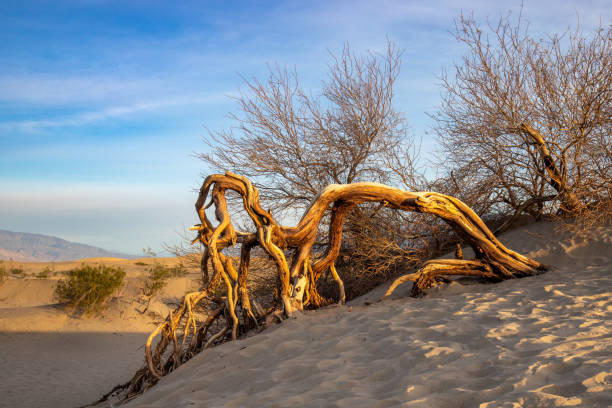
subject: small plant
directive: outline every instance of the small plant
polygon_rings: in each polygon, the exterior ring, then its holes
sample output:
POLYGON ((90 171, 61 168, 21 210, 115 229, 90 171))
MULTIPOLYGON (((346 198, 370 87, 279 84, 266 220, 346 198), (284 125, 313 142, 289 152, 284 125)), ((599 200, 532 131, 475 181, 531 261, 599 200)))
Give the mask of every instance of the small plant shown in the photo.
POLYGON ((4 280, 8 277, 8 273, 5 267, 1 264, 1 260, 0 263, 0 284, 4 282, 4 280))
POLYGON ((10 270, 10 274, 15 275, 22 277, 26 276, 25 275, 25 271, 21 268, 11 268, 10 270))
POLYGON ((147 266, 148 264, 144 262, 140 261, 138 261, 134 263, 135 265, 142 266, 147 266))
POLYGON ((45 279, 54 274, 54 270, 52 269, 48 266, 46 266, 43 270, 35 275, 37 279, 38 278, 41 279, 45 279))
POLYGON ((163 288, 166 284, 168 279, 172 277, 178 277, 186 275, 186 270, 182 264, 172 267, 170 267, 156 263, 155 265, 147 269, 148 275, 145 282, 144 293, 147 296, 152 296, 163 288))
POLYGON ((157 253, 152 250, 150 246, 146 247, 148 248, 143 248, 142 251, 144 256, 152 258, 155 258, 157 255, 157 253))
POLYGON ((57 299, 75 310, 80 310, 85 314, 89 314, 101 310, 114 292, 122 286, 126 273, 122 268, 109 267, 104 265, 96 266, 87 266, 83 265, 82 267, 66 272, 66 278, 59 280, 55 292, 57 299))

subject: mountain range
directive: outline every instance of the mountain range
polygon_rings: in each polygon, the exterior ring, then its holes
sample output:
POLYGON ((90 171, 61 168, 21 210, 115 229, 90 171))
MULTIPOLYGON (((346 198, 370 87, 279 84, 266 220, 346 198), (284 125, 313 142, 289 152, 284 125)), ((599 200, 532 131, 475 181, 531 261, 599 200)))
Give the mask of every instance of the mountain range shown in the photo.
POLYGON ((37 261, 41 262, 52 261, 66 261, 97 257, 109 257, 134 258, 134 256, 118 252, 108 251, 104 249, 84 244, 71 242, 57 237, 39 234, 16 232, 4 230, 0 230, 0 260, 8 260, 28 262, 29 261, 37 261))

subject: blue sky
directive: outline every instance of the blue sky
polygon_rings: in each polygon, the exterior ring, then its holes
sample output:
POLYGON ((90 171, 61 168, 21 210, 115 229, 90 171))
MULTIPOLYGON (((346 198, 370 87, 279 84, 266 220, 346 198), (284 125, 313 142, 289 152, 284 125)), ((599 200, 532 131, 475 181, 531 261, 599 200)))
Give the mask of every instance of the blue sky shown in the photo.
MULTIPOLYGON (((451 35, 453 20, 462 10, 481 20, 498 18, 501 13, 520 11, 521 1, 277 1, 115 1, 93 0, 42 2, 4 0, 0 22, 0 229, 48 234, 109 249, 136 254, 149 245, 154 250, 180 241, 178 233, 198 221, 193 207, 205 165, 192 155, 204 150, 205 127, 216 131, 233 125, 226 114, 237 109, 231 98, 244 88, 242 77, 265 79, 268 63, 296 68, 304 87, 316 93, 330 60, 328 51, 337 52, 347 40, 357 52, 383 50, 388 37, 404 50, 402 72, 397 85, 396 108, 404 112, 416 137, 422 137, 424 154, 435 150, 435 140, 425 132, 432 124, 424 112, 433 112, 440 98, 436 78, 445 66, 448 70, 463 51, 451 35)), ((559 32, 576 23, 577 14, 585 31, 610 21, 609 0, 579 1, 524 1, 523 13, 534 33, 559 32)))

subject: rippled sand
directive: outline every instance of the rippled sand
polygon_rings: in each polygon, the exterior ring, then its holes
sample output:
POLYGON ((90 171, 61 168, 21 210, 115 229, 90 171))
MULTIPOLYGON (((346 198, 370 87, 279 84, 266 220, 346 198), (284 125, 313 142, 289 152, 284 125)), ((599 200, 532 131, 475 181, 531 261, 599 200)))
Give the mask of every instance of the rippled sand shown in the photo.
MULTIPOLYGON (((384 286, 344 307, 333 307, 301 314, 259 334, 205 351, 166 377, 145 394, 129 403, 127 407, 397 407, 608 407, 612 405, 612 227, 600 228, 580 237, 554 231, 551 223, 538 223, 501 236, 502 243, 554 267, 542 275, 495 284, 455 283, 431 290, 425 298, 415 299, 406 297, 410 284, 400 287, 392 299, 366 306, 365 300, 377 300, 385 290, 384 286)), ((22 294, 11 302, 26 302, 29 306, 0 309, 0 329, 1 352, 0 407, 70 407, 94 401, 112 386, 128 379, 142 363, 142 344, 147 332, 135 329, 148 322, 117 320, 73 322, 51 306, 38 305, 36 296, 22 294), (34 333, 37 323, 51 333, 34 333), (30 333, 18 333, 22 323, 30 333)), ((39 282, 32 289, 44 294, 50 291, 39 282)))
MULTIPOLYGON (((554 407, 559 406, 612 407, 612 229, 600 228, 587 237, 573 238, 567 234, 553 232, 551 224, 541 223, 503 235, 501 240, 512 248, 535 257, 555 268, 546 274, 492 285, 455 283, 432 291, 423 299, 398 298, 367 306, 358 298, 352 305, 306 313, 253 337, 218 347, 201 354, 164 379, 145 395, 130 403, 129 407, 304 407, 554 407)), ((384 288, 368 296, 375 299, 384 288)))

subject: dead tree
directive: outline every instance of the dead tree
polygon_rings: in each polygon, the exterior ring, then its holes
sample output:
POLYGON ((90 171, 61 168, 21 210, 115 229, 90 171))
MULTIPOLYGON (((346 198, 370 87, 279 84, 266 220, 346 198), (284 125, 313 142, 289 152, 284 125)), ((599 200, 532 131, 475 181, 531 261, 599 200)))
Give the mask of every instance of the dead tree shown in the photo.
POLYGON ((442 156, 446 167, 460 177, 461 170, 472 179, 476 177, 475 185, 485 186, 489 193, 476 195, 481 200, 488 197, 504 214, 514 210, 518 213, 542 206, 546 201, 555 201, 550 210, 555 209, 564 216, 575 216, 588 207, 597 209, 599 204, 610 200, 612 169, 610 151, 612 117, 609 110, 612 105, 612 26, 603 22, 588 38, 578 25, 575 30, 538 39, 531 36, 521 14, 517 18, 503 17, 495 24, 480 26, 473 17, 460 15, 456 21, 456 38, 465 48, 465 55, 454 65, 454 75, 443 74, 441 78, 442 102, 437 113, 431 116, 437 121, 436 131, 446 154, 442 156))
POLYGON ((201 223, 193 228, 199 232, 195 242, 200 241, 204 247, 202 267, 212 266, 212 275, 207 285, 199 292, 187 294, 182 302, 150 336, 146 344, 146 364, 125 387, 127 398, 140 393, 200 350, 228 338, 235 339, 250 328, 263 326, 272 319, 287 317, 306 307, 316 308, 334 301, 343 303, 345 298, 343 283, 335 270, 335 261, 339 254, 346 215, 360 203, 377 202, 390 209, 431 214, 442 219, 452 227, 465 243, 474 249, 475 259, 429 260, 414 273, 401 277, 394 282, 385 296, 389 295, 401 282, 414 281, 412 295, 417 296, 425 289, 454 275, 477 276, 493 282, 532 275, 546 269, 542 264, 505 247, 501 243, 471 209, 458 199, 434 192, 409 192, 382 184, 369 182, 328 185, 313 201, 295 227, 279 225, 270 213, 260 206, 258 191, 247 178, 229 172, 208 176, 200 190, 196 206, 201 223), (277 306, 265 311, 250 299, 247 287, 251 250, 260 246, 274 262, 278 274, 277 306), (225 193, 230 190, 238 193, 245 209, 254 225, 254 232, 237 231, 231 221, 225 193), (318 227, 326 213, 331 213, 328 225, 329 243, 326 254, 316 257, 312 253, 318 227), (338 284, 338 297, 334 300, 324 298, 317 292, 317 281, 328 270, 338 284), (239 266, 237 271, 230 257, 222 251, 237 244, 241 245, 239 266), (199 325, 196 321, 195 306, 203 302, 208 304, 208 315, 199 325), (224 327, 215 333, 209 333, 212 323, 224 320, 224 327), (213 205, 216 222, 215 226, 205 210, 213 205), (225 296, 215 295, 218 284, 223 286, 225 296), (158 337, 158 342, 152 350, 153 341, 158 337))
MULTIPOLYGON (((277 221, 300 214, 327 185, 371 181, 396 185, 412 191, 424 190, 425 181, 414 168, 418 147, 410 135, 404 115, 394 107, 395 85, 400 73, 402 50, 389 40, 381 53, 370 52, 360 53, 347 44, 337 53, 330 53, 329 69, 322 79, 320 89, 304 89, 295 70, 287 70, 275 65, 269 67, 269 75, 262 80, 245 78, 244 89, 236 99, 235 111, 229 114, 233 124, 230 129, 209 132, 205 139, 209 149, 200 156, 210 169, 220 172, 230 171, 241 174, 260 186, 262 206, 273 211, 277 221)), ((390 270, 411 251, 414 263, 418 261, 415 247, 421 243, 404 239, 403 250, 392 254, 389 248, 399 246, 397 239, 403 232, 388 227, 398 225, 416 227, 417 223, 402 223, 383 217, 393 212, 377 210, 377 206, 363 205, 344 220, 345 238, 360 256, 360 260, 351 259, 353 265, 360 264, 360 271, 383 281, 390 270), (366 228, 379 239, 365 241, 361 232, 366 228), (381 225, 387 226, 384 231, 376 228, 381 225), (386 261, 380 261, 382 253, 386 261)), ((319 240, 324 240, 328 225, 327 220, 320 225, 319 240)), ((234 195, 228 197, 229 208, 233 213, 234 195)), ((352 276, 345 282, 354 288, 355 281, 352 276)))

